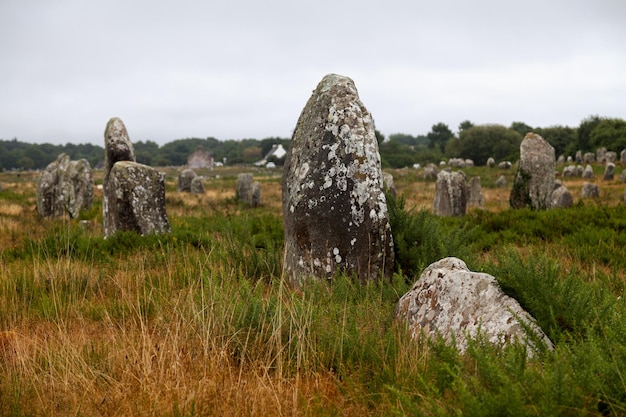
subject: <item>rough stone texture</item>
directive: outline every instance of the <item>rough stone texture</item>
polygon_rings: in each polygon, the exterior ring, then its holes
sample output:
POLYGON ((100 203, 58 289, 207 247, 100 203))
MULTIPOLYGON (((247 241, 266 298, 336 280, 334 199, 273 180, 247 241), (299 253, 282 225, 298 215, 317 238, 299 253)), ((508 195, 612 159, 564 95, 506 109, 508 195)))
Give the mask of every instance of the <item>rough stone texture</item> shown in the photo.
POLYGON ((573 198, 571 193, 566 186, 562 185, 556 187, 552 193, 551 200, 551 208, 567 208, 573 206, 573 198))
POLYGON ((509 161, 503 161, 499 163, 498 166, 499 169, 511 169, 512 167, 512 163, 509 161))
POLYGON ((496 164, 495 161, 496 160, 492 157, 489 157, 486 163, 486 165, 490 168, 494 168, 496 164))
POLYGON ((472 207, 476 207, 483 208, 484 206, 484 197, 482 193, 481 180, 479 176, 470 178, 467 189, 468 193, 468 198, 467 205, 472 207))
POLYGON ((506 177, 503 175, 502 175, 496 180, 495 185, 500 188, 504 188, 507 187, 508 183, 506 177))
POLYGON ((187 166, 192 169, 212 168, 214 163, 214 158, 212 153, 206 150, 200 145, 192 154, 188 156, 187 161, 187 166))
POLYGON ((253 175, 250 173, 242 173, 238 175, 236 194, 236 198, 246 204, 252 207, 258 207, 261 201, 261 197, 260 186, 258 182, 253 182, 253 175))
POLYGON ((584 167, 583 169, 582 165, 577 165, 576 168, 576 176, 578 177, 582 177, 584 172, 584 167))
POLYGON ((423 174, 422 175, 424 179, 433 180, 437 180, 438 170, 437 166, 431 163, 428 163, 424 168, 423 174))
POLYGON ((624 165, 626 164, 626 149, 623 149, 620 154, 620 162, 623 166, 624 165))
POLYGON ((591 165, 587 164, 582 174, 582 178, 589 179, 595 178, 594 177, 594 173, 592 168, 591 165))
POLYGON ((126 128, 121 119, 115 117, 110 119, 106 126, 105 133, 105 175, 104 184, 106 185, 110 171, 115 163, 119 161, 136 161, 134 152, 134 148, 131 142, 126 128))
POLYGON ((529 348, 529 356, 537 348, 535 344, 537 340, 542 341, 548 348, 553 349, 552 343, 536 323, 533 317, 521 307, 517 301, 503 293, 494 277, 485 273, 471 272, 462 260, 453 257, 440 260, 432 264, 425 269, 410 291, 401 297, 395 309, 395 318, 408 324, 410 333, 414 339, 423 334, 430 338, 442 337, 449 343, 455 343, 458 350, 463 353, 467 348, 469 339, 480 335, 493 344, 503 346, 517 342, 526 344, 529 348), (529 336, 524 329, 534 334, 529 336))
POLYGON ((337 270, 358 276, 361 282, 392 275, 394 267, 393 244, 383 184, 380 158, 372 117, 360 100, 354 82, 346 77, 332 74, 323 77, 302 111, 293 134, 291 146, 285 161, 282 188, 282 196, 285 230, 285 255, 284 272, 291 282, 299 282, 307 278, 331 278, 337 270))
POLYGON ((596 150, 596 157, 598 162, 601 163, 605 163, 606 161, 606 156, 607 150, 605 147, 601 147, 596 150))
POLYGON ((197 177, 197 174, 190 168, 182 170, 178 177, 178 182, 177 187, 178 191, 183 192, 191 192, 191 186, 193 179, 197 177))
POLYGON ((604 172, 603 179, 606 181, 611 181, 614 179, 615 169, 615 164, 611 162, 607 162, 605 166, 605 170, 604 172))
POLYGON ((599 197, 600 191, 600 189, 598 185, 592 183, 586 182, 582 185, 581 196, 583 198, 595 198, 599 197))
POLYGON ((582 162, 586 164, 590 164, 595 162, 595 154, 590 152, 583 154, 583 160, 582 162))
POLYGON ((165 209, 165 181, 163 175, 151 167, 130 161, 119 161, 113 166, 109 175, 108 194, 108 209, 105 213, 105 226, 104 230, 105 238, 111 236, 117 231, 135 231, 142 235, 154 233, 165 233, 170 231, 169 221, 165 209))
POLYGON ((77 217, 81 209, 92 207, 94 192, 94 183, 92 171, 89 162, 84 159, 73 161, 65 154, 60 154, 57 159, 48 165, 41 173, 37 183, 36 203, 39 214, 43 217, 55 217, 67 215, 73 218, 77 217))
POLYGON ((528 207, 538 210, 547 209, 550 207, 552 190, 554 190, 555 173, 556 165, 554 148, 539 135, 532 133, 528 133, 525 137, 520 146, 520 162, 515 176, 509 201, 512 208, 519 208, 528 207))
POLYGON ((576 166, 572 165, 568 165, 563 168, 562 176, 565 177, 575 177, 576 175, 576 166))
POLYGON ((583 162, 583 155, 581 150, 578 150, 575 155, 575 160, 577 164, 579 164, 583 162))
POLYGON ((455 172, 441 171, 438 175, 435 187, 434 210, 435 214, 441 216, 462 216, 466 214, 467 203, 468 197, 468 193, 465 174, 461 172, 455 172))
POLYGON ((615 164, 617 160, 617 153, 612 151, 607 151, 604 156, 604 159, 606 163, 613 163, 615 164))
POLYGON ((200 176, 197 176, 192 179, 191 183, 190 188, 191 193, 196 194, 204 194, 205 192, 204 181, 203 183, 204 178, 200 176))
POLYGON ((396 189, 395 187, 393 175, 389 173, 384 173, 383 171, 383 186, 385 191, 389 193, 393 196, 395 197, 396 195, 396 189))

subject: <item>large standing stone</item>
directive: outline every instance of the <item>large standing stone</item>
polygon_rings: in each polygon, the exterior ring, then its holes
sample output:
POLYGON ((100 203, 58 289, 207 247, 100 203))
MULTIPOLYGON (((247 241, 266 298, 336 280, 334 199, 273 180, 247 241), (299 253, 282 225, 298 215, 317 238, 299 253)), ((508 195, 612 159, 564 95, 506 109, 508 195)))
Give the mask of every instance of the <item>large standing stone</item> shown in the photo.
POLYGON ((605 166, 605 170, 604 172, 603 179, 606 181, 611 181, 614 179, 615 169, 615 164, 611 162, 607 162, 605 166))
POLYGON ((548 348, 553 349, 552 343, 536 323, 533 317, 521 307, 517 301, 503 293, 494 277, 485 273, 471 272, 462 260, 455 258, 445 258, 432 264, 425 269, 410 291, 400 298, 395 310, 396 319, 406 322, 413 338, 417 338, 423 332, 427 337, 434 338, 441 336, 449 343, 455 343, 458 350, 463 352, 467 349, 469 339, 482 335, 491 343, 502 346, 517 342, 524 343, 530 347, 530 352, 537 348, 534 341, 541 340, 548 348), (527 331, 533 333, 529 338, 527 331))
POLYGON ((193 179, 197 177, 197 174, 192 169, 189 168, 182 170, 178 177, 178 183, 177 187, 178 191, 183 192, 191 192, 191 186, 193 179))
POLYGON ((346 77, 332 74, 324 77, 312 94, 301 114, 293 134, 291 146, 285 161, 282 187, 285 230, 285 273, 292 282, 299 282, 308 277, 331 278, 337 270, 358 276, 361 282, 392 275, 394 262, 392 237, 383 185, 380 157, 372 117, 360 100, 354 82, 346 77))
POLYGON ((555 172, 556 165, 554 148, 540 136, 533 133, 528 133, 520 145, 520 162, 514 180, 510 197, 510 204, 512 208, 519 208, 528 207, 538 210, 547 209, 550 207, 552 190, 554 190, 555 172))
POLYGON ((81 209, 91 207, 94 193, 94 183, 92 171, 89 162, 84 159, 73 161, 65 154, 60 154, 57 159, 48 165, 41 174, 37 182, 37 210, 42 217, 56 217, 66 215, 76 219, 81 209))
POLYGON ((108 201, 108 210, 105 223, 105 237, 109 237, 117 231, 135 231, 142 235, 171 232, 165 208, 165 181, 162 174, 149 166, 130 161, 120 161, 115 164, 110 172, 108 188, 109 192, 108 201))
POLYGON ((434 214, 441 216, 462 216, 466 214, 467 202, 467 187, 465 174, 461 172, 451 172, 443 170, 439 173, 437 179, 435 187, 434 208, 434 214))
POLYGON ((170 232, 170 229, 165 207, 165 181, 162 174, 153 168, 135 162, 134 149, 124 124, 119 118, 111 118, 107 124, 105 131, 105 173, 103 185, 104 192, 103 199, 103 226, 105 238, 111 236, 118 230, 134 230, 141 234, 170 232))

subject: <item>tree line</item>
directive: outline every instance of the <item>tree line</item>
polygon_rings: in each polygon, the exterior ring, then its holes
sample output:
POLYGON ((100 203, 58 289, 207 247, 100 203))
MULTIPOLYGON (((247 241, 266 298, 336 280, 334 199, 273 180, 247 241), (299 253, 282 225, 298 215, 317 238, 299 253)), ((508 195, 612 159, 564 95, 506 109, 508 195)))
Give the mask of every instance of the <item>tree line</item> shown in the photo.
MULTIPOLYGON (((619 153, 626 147, 626 120, 596 116, 589 116, 581 121, 578 127, 559 126, 533 127, 521 122, 514 122, 508 127, 496 124, 474 125, 470 120, 462 121, 456 134, 444 123, 436 123, 427 134, 415 136, 403 133, 392 134, 387 137, 376 130, 383 168, 399 168, 454 158, 472 159, 476 165, 484 165, 490 156, 497 161, 508 160, 514 162, 519 158, 519 146, 524 136, 530 131, 539 134, 555 148, 556 155, 574 156, 576 151, 593 152, 600 146, 619 153)), ((213 153, 215 161, 224 162, 228 165, 251 164, 262 159, 275 144, 282 144, 285 149, 289 148, 290 142, 288 138, 273 137, 262 139, 224 140, 208 137, 179 139, 160 145, 152 141, 139 141, 134 143, 137 161, 152 166, 181 166, 186 164, 188 156, 200 147, 213 153)), ((87 159, 93 168, 104 164, 104 150, 102 146, 90 144, 69 144, 62 145, 26 143, 14 140, 0 140, 0 170, 25 169, 43 169, 61 153, 67 153, 72 160, 87 159)))

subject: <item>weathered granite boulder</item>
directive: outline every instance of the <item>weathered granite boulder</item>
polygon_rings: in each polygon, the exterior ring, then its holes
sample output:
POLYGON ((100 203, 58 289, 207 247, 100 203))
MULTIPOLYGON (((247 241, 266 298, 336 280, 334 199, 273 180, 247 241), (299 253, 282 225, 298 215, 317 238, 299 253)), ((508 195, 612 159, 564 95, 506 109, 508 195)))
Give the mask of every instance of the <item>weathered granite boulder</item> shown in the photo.
POLYGON ((473 160, 471 159, 465 159, 465 167, 470 168, 470 167, 474 167, 474 165, 475 165, 473 160))
POLYGON ((512 163, 509 161, 503 161, 499 163, 498 164, 498 168, 501 169, 505 169, 507 170, 512 168, 512 163))
POLYGON ((583 155, 581 150, 578 150, 575 155, 575 160, 577 164, 581 164, 583 161, 583 155))
POLYGON ((180 172, 178 179, 177 189, 181 192, 191 192, 191 186, 193 179, 197 177, 197 175, 193 169, 187 168, 180 172))
POLYGON ((538 210, 547 209, 550 207, 552 190, 554 190, 555 172, 556 165, 554 148, 540 136, 533 133, 528 133, 525 137, 520 146, 520 162, 514 180, 509 201, 512 208, 519 208, 528 207, 538 210))
POLYGON ((383 184, 380 158, 372 117, 360 100, 354 82, 348 77, 333 74, 323 77, 302 111, 293 134, 291 146, 285 161, 282 186, 282 197, 285 232, 284 273, 291 282, 297 283, 307 278, 331 278, 338 270, 355 275, 362 282, 392 275, 394 268, 393 244, 383 184))
POLYGON ((451 172, 443 170, 439 173, 437 179, 435 187, 434 209, 434 213, 439 216, 462 216, 466 214, 468 195, 465 173, 459 172, 451 172))
POLYGON ((105 238, 111 236, 118 231, 135 231, 142 235, 171 232, 165 208, 165 181, 163 175, 152 167, 130 161, 121 161, 114 164, 109 174, 107 193, 108 208, 105 214, 104 230, 105 238))
POLYGON ((560 155, 557 160, 557 164, 564 164, 566 160, 565 156, 564 155, 560 155))
POLYGON ((582 177, 584 172, 584 167, 583 169, 582 165, 577 165, 576 168, 576 177, 582 177))
POLYGON ((410 291, 401 297, 395 309, 395 319, 407 323, 413 338, 417 338, 422 334, 430 338, 442 337, 449 343, 455 343, 457 349, 462 353, 467 349, 469 340, 480 335, 493 344, 503 346, 518 342, 526 344, 529 348, 529 355, 539 347, 534 344, 539 340, 551 350, 554 345, 536 323, 535 319, 519 305, 517 301, 503 293, 494 277, 485 273, 471 272, 462 260, 450 257, 437 261, 425 269, 410 291))
POLYGON ((496 164, 495 161, 496 160, 492 157, 489 157, 486 163, 487 167, 492 168, 494 168, 496 164))
POLYGON ((236 194, 236 198, 240 201, 252 207, 258 207, 261 202, 261 197, 260 186, 258 182, 253 182, 253 175, 250 173, 242 173, 238 175, 236 194))
POLYGON ((620 162, 622 165, 626 165, 626 149, 623 149, 620 154, 620 162))
POLYGON ((583 154, 583 160, 582 162, 586 164, 590 164, 595 162, 595 154, 590 152, 583 154))
POLYGON ((607 162, 605 166, 605 170, 604 172, 603 179, 606 181, 611 181, 614 179, 615 169, 615 164, 611 162, 607 162))
POLYGON ((396 195, 396 190, 394 182, 394 179, 392 174, 383 172, 382 177, 383 175, 383 186, 385 191, 389 193, 393 196, 395 197, 396 195))
POLYGON ((467 205, 471 207, 475 207, 482 208, 484 207, 484 197, 482 193, 481 180, 479 176, 471 178, 469 182, 467 187, 468 195, 467 205))
POLYGON ((105 131, 105 172, 103 186, 103 229, 105 238, 112 236, 117 230, 128 231, 133 230, 143 235, 154 233, 162 233, 170 231, 165 205, 165 181, 163 175, 153 168, 135 162, 134 149, 124 124, 119 118, 111 118, 107 124, 105 131))
POLYGON ((604 159, 606 163, 611 163, 615 164, 617 160, 617 153, 613 151, 607 151, 604 156, 604 159))
POLYGON ((565 177, 575 177, 576 175, 576 166, 572 165, 568 165, 563 168, 562 176, 565 177))
POLYGON ((190 187, 190 190, 192 194, 204 194, 205 192, 204 182, 204 178, 200 176, 197 176, 192 179, 190 187))
POLYGON ((496 187, 503 188, 507 187, 508 183, 508 182, 505 176, 504 175, 500 175, 502 176, 498 177, 495 183, 496 187))
POLYGON ((592 183, 586 182, 584 182, 582 188, 581 193, 581 197, 584 198, 595 198, 599 197, 600 193, 600 189, 598 185, 592 183))
POLYGON ((551 208, 567 208, 573 206, 573 198, 571 193, 566 186, 562 185, 556 187, 552 193, 551 198, 551 208))
POLYGON ((582 178, 589 179, 595 178, 594 177, 594 173, 592 168, 591 165, 587 164, 582 174, 582 178))
POLYGON ((36 186, 37 190, 36 195, 37 210, 42 217, 56 217, 66 215, 72 218, 76 218, 82 209, 92 207, 94 192, 94 183, 92 171, 89 162, 84 159, 72 162, 67 154, 60 154, 55 161, 51 162, 41 173, 36 186))
POLYGON ((606 156, 607 150, 605 147, 601 147, 596 150, 596 160, 600 163, 605 163, 606 161, 606 156))

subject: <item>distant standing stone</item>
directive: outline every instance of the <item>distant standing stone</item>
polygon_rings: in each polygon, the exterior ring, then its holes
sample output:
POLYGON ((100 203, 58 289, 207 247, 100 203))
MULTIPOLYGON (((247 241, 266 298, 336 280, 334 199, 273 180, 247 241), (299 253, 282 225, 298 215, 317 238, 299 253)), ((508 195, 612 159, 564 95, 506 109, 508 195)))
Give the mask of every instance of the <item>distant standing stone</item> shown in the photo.
POLYGON ((422 175, 424 179, 433 180, 437 180, 438 170, 437 166, 431 163, 428 163, 424 168, 423 174, 422 175))
POLYGON ((525 137, 520 146, 520 160, 512 188, 510 198, 510 204, 512 208, 518 208, 529 207, 536 210, 549 209, 551 202, 551 195, 554 188, 556 161, 555 163, 555 152, 553 147, 539 135, 532 133, 528 133, 525 137))
POLYGON ((490 168, 494 168, 496 164, 494 158, 490 157, 489 157, 486 163, 486 165, 490 168))
POLYGON ((190 188, 191 193, 196 194, 203 194, 205 193, 205 189, 203 179, 203 177, 199 176, 197 176, 192 179, 191 183, 190 188))
POLYGON ((620 161, 622 165, 626 165, 626 149, 623 149, 620 154, 620 161))
POLYGON ((588 164, 595 162, 595 154, 590 152, 583 154, 583 163, 588 164))
POLYGON ((480 177, 476 176, 471 178, 468 184, 468 201, 467 205, 473 207, 484 208, 484 197, 482 193, 481 182, 480 177))
POLYGON ((586 182, 582 185, 581 197, 585 199, 590 198, 595 198, 599 197, 600 191, 600 189, 598 185, 592 183, 586 182))
POLYGON ((551 200, 551 208, 567 208, 573 206, 573 198, 571 193, 566 186, 562 185, 554 189, 552 193, 551 200))
POLYGON ((392 275, 394 268, 393 242, 384 192, 380 158, 372 117, 360 100, 354 82, 348 77, 333 74, 323 77, 302 111, 293 134, 291 146, 285 161, 282 188, 283 214, 285 230, 285 255, 284 272, 291 282, 298 283, 307 278, 331 278, 339 271, 354 275, 362 282, 392 275))
POLYGON ((601 147, 597 149, 596 153, 597 161, 600 163, 605 163, 606 161, 606 156, 607 150, 605 147, 601 147))
POLYGON ((460 172, 455 172, 441 171, 438 175, 435 188, 434 209, 434 213, 439 216, 462 216, 466 214, 467 202, 467 188, 465 175, 460 172))
POLYGON ((575 177, 576 175, 576 167, 573 165, 568 165, 563 168, 562 176, 565 177, 575 177))
POLYGON ((583 162, 583 155, 581 150, 578 150, 575 155, 575 161, 578 165, 579 164, 583 162))
POLYGON ((389 192, 392 196, 396 197, 396 190, 394 182, 394 179, 392 174, 383 172, 383 186, 385 191, 389 192))
POLYGON ((508 182, 505 176, 503 175, 501 175, 496 181, 495 183, 496 187, 503 188, 507 187, 508 183, 508 182))
POLYGON ((197 175, 193 169, 187 168, 180 173, 178 177, 178 191, 183 192, 191 192, 191 186, 193 179, 197 177, 197 175))
POLYGON ((621 172, 620 177, 620 179, 622 183, 626 183, 626 169, 625 169, 621 172))
POLYGON ((253 175, 250 173, 242 173, 238 175, 236 193, 236 198, 240 201, 252 207, 259 207, 261 198, 260 186, 258 182, 253 182, 253 175))
POLYGON ((591 165, 587 164, 582 174, 582 178, 586 179, 590 179, 594 178, 594 173, 592 168, 591 165))
POLYGON ((605 170, 604 172, 603 179, 606 181, 611 181, 614 179, 615 169, 615 164, 611 162, 607 162, 605 166, 605 170))
POLYGON ((617 153, 612 151, 607 151, 604 156, 605 162, 607 163, 611 163, 615 164, 617 160, 617 153))
POLYGON ((399 299, 394 315, 396 319, 407 324, 411 335, 415 340, 422 332, 429 338, 443 337, 450 344, 454 343, 459 352, 466 352, 470 339, 482 334, 488 342, 501 347, 515 343, 523 343, 529 347, 529 357, 537 347, 537 340, 552 350, 554 346, 531 315, 523 309, 517 301, 503 293, 495 278, 489 274, 470 271, 463 260, 450 257, 437 261, 426 268, 410 290, 399 299))
POLYGON ((507 170, 512 168, 512 163, 509 161, 503 161, 499 163, 498 166, 499 169, 503 169, 507 170))

